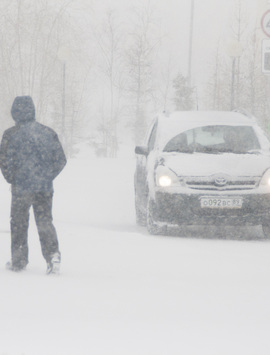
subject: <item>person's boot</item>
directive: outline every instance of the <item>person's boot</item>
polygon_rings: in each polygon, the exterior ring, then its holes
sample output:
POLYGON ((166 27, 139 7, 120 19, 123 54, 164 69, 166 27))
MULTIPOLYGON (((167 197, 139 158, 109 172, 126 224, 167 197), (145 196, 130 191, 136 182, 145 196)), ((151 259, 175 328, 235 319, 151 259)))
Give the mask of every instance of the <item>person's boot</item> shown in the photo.
POLYGON ((26 269, 26 265, 13 265, 12 261, 8 261, 6 264, 6 269, 11 271, 18 272, 26 269))
POLYGON ((47 269, 46 273, 49 274, 59 274, 60 272, 61 257, 59 253, 54 253, 56 254, 53 254, 51 259, 48 263, 47 261, 47 269))

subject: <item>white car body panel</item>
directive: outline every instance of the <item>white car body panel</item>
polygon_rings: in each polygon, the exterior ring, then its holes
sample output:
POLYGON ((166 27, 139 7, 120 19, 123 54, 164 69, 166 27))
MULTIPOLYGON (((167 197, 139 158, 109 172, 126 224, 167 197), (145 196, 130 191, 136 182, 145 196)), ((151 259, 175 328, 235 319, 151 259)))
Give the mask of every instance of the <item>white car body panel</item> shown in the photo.
POLYGON ((191 154, 179 153, 166 153, 163 155, 165 158, 165 164, 179 176, 207 176, 219 173, 221 173, 233 176, 261 176, 266 171, 270 164, 270 155, 250 154, 233 154, 229 153, 219 154, 209 154, 195 153, 191 154))

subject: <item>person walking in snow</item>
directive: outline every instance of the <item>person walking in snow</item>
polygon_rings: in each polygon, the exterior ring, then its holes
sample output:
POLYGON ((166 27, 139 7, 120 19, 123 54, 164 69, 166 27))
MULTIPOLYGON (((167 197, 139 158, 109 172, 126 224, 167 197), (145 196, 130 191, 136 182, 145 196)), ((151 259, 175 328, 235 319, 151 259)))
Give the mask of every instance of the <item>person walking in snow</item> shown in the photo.
POLYGON ((35 119, 35 107, 31 96, 17 96, 14 101, 11 110, 12 117, 16 125, 6 130, 3 135, 0 148, 0 167, 6 181, 11 184, 12 188, 11 215, 11 261, 6 264, 7 268, 13 271, 19 271, 25 269, 28 263, 28 240, 29 210, 32 205, 39 235, 43 257, 44 257, 47 263, 47 273, 58 273, 60 268, 61 255, 56 231, 52 221, 53 181, 62 170, 66 164, 66 158, 63 149, 56 133, 50 128, 39 123, 35 119))

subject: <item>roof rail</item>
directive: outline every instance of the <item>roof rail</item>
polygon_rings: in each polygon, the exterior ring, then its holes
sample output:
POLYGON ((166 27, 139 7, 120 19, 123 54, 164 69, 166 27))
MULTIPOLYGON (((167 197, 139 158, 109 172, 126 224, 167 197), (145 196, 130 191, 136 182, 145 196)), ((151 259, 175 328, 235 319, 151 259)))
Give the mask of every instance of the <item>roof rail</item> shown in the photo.
POLYGON ((252 119, 254 118, 252 114, 247 110, 242 108, 236 108, 238 109, 234 109, 233 112, 241 113, 242 114, 246 116, 251 119, 252 119))

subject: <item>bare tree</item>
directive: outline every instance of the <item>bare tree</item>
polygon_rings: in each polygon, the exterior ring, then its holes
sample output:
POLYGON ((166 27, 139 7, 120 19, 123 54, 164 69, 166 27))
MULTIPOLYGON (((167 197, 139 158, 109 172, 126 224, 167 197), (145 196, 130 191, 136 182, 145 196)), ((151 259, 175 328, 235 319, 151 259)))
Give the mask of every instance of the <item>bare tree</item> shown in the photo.
POLYGON ((244 82, 246 57, 247 39, 249 35, 247 23, 248 24, 246 8, 246 4, 241 0, 236 0, 233 7, 229 37, 226 49, 221 47, 221 43, 225 43, 224 39, 219 41, 213 66, 214 70, 212 75, 209 80, 208 91, 210 98, 212 97, 212 103, 210 103, 210 108, 216 109, 229 110, 243 105, 243 101, 247 94, 247 88, 244 82))
POLYGON ((105 94, 101 96, 103 104, 103 108, 100 112, 99 119, 98 130, 102 137, 101 142, 94 142, 98 151, 103 150, 105 156, 116 157, 118 148, 118 125, 121 114, 121 101, 124 83, 123 75, 124 75, 122 62, 123 54, 122 56, 124 36, 115 11, 109 10, 106 14, 105 18, 100 29, 92 29, 93 36, 98 52, 98 69, 102 75, 103 81, 99 81, 98 85, 101 86, 101 89, 105 94), (102 147, 98 147, 101 143, 102 147))
POLYGON ((130 44, 127 50, 127 65, 129 76, 129 83, 127 91, 129 102, 129 115, 131 119, 131 126, 134 133, 134 139, 136 143, 140 142, 145 134, 145 130, 148 124, 147 117, 147 107, 152 96, 153 90, 153 59, 160 43, 160 37, 157 31, 157 24, 154 17, 154 10, 148 1, 146 6, 133 9, 134 18, 132 31, 129 35, 129 42, 130 44))
POLYGON ((9 118, 10 105, 16 95, 31 95, 34 99, 36 106, 36 117, 41 122, 48 123, 59 132, 67 153, 72 152, 72 147, 80 127, 82 103, 85 89, 85 83, 89 69, 89 61, 83 61, 84 56, 79 49, 83 38, 78 41, 79 34, 77 30, 78 25, 74 23, 70 15, 72 0, 65 0, 53 3, 49 0, 18 0, 14 1, 2 0, 0 6, 0 72, 1 76, 0 87, 0 105, 3 116, 8 118, 1 122, 1 130, 5 129, 10 123, 9 118), (59 54, 63 48, 68 48, 69 58, 63 59, 59 54))

